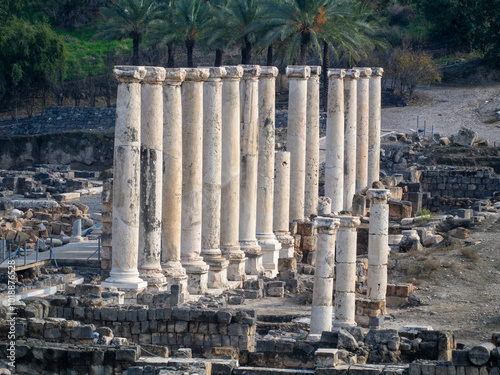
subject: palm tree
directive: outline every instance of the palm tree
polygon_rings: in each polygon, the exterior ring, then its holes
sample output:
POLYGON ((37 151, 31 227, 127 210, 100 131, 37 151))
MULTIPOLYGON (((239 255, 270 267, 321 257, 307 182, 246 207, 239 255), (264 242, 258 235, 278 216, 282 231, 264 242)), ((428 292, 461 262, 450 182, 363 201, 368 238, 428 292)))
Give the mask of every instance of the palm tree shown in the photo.
POLYGON ((207 31, 204 35, 205 37, 203 41, 206 46, 211 50, 215 50, 215 57, 214 66, 218 67, 222 65, 222 61, 224 49, 230 47, 233 42, 234 44, 233 35, 233 30, 228 27, 226 18, 227 14, 226 10, 230 1, 231 0, 209 0, 211 6, 209 12, 207 27, 207 31))
POLYGON ((102 8, 101 12, 107 18, 107 22, 103 26, 102 31, 96 36, 108 40, 121 40, 125 38, 131 38, 133 42, 133 65, 140 65, 139 50, 140 45, 143 36, 146 32, 150 24, 159 16, 158 7, 156 0, 114 0, 108 7, 102 8))

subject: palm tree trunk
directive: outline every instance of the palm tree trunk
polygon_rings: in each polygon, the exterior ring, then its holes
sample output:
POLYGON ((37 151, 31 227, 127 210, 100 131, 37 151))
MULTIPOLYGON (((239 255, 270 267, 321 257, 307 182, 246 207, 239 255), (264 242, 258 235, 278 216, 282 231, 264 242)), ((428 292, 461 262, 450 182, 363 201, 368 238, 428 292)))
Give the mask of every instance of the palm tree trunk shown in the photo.
POLYGON ((247 64, 251 64, 252 52, 252 43, 248 41, 245 42, 246 46, 247 60, 247 64))
POLYGON ((175 48, 173 44, 169 44, 168 47, 168 54, 167 67, 170 68, 174 68, 175 64, 174 57, 174 48, 175 48))
POLYGON ((193 57, 194 41, 190 39, 186 39, 185 43, 187 50, 187 66, 191 68, 192 66, 193 68, 193 57))
POLYGON ((328 78, 328 70, 330 66, 329 47, 327 43, 328 42, 324 42, 323 47, 323 68, 322 66, 323 72, 322 70, 323 78, 323 108, 326 112, 327 111, 328 99, 328 87, 329 83, 328 78))
POLYGON ((133 59, 132 63, 135 67, 136 66, 140 65, 139 53, 140 37, 136 37, 134 38, 133 39, 133 59))
POLYGON ((242 47, 241 50, 241 64, 246 64, 248 63, 247 60, 246 48, 244 47, 242 47))
POLYGON ((267 66, 273 66, 273 51, 272 44, 268 46, 267 53, 267 60, 266 62, 267 66))
POLYGON ((222 64, 223 50, 219 48, 217 48, 215 52, 215 59, 214 66, 216 67, 220 67, 222 64))
POLYGON ((300 64, 302 65, 306 65, 307 63, 307 44, 303 43, 301 43, 300 56, 300 64))

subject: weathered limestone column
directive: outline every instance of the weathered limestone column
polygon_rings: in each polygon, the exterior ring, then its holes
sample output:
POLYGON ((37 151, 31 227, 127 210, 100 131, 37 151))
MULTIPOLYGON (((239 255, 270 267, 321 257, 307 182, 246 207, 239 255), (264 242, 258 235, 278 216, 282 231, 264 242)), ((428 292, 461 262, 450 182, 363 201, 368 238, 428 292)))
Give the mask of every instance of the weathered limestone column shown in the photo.
POLYGON ((357 109, 357 81, 360 74, 358 69, 352 69, 346 71, 344 82, 344 106, 345 110, 344 153, 344 210, 352 210, 352 201, 355 193, 356 179, 356 155, 357 109))
POLYGON ((343 210, 344 186, 344 83, 345 69, 328 69, 328 76, 329 81, 326 142, 325 184, 325 196, 331 198, 331 211, 338 213, 343 210))
POLYGON ((169 285, 180 284, 187 292, 187 278, 185 270, 181 264, 181 223, 182 201, 182 99, 181 84, 186 77, 185 69, 173 68, 166 70, 166 76, 163 86, 163 168, 162 229, 162 251, 161 264, 169 285))
POLYGON ((162 271, 161 263, 162 191, 163 165, 163 109, 162 84, 166 75, 165 69, 161 67, 145 67, 146 74, 142 82, 141 95, 141 139, 140 214, 139 239, 139 252, 138 261, 140 276, 148 282, 148 287, 163 288, 167 281, 162 271))
POLYGON ((261 73, 261 68, 257 65, 242 65, 244 71, 240 86, 241 132, 241 145, 240 143, 241 157, 240 198, 239 239, 241 248, 245 253, 248 259, 246 262, 246 273, 252 275, 258 275, 263 272, 262 257, 262 252, 256 238, 256 218, 257 196, 258 156, 258 78, 261 73))
POLYGON ((203 141, 203 82, 209 77, 209 69, 187 68, 185 81, 182 87, 182 110, 183 127, 182 138, 183 142, 182 157, 183 161, 182 202, 182 213, 181 226, 182 230, 181 241, 181 262, 188 275, 188 289, 190 293, 197 294, 203 293, 207 290, 208 276, 208 266, 200 255, 201 251, 202 213, 202 189, 203 141))
POLYGON ((310 66, 311 74, 307 84, 307 103, 306 126, 306 166, 305 189, 304 216, 308 218, 312 215, 317 216, 318 212, 319 184, 319 123, 320 107, 319 94, 321 66, 310 66))
POLYGON ((278 272, 278 262, 281 245, 273 232, 273 210, 274 176, 275 140, 275 80, 278 73, 278 68, 274 67, 261 67, 261 74, 259 80, 259 91, 258 95, 259 105, 259 138, 258 161, 258 176, 257 199, 256 237, 263 253, 263 267, 268 272, 270 277, 275 277, 278 272))
POLYGON ((356 150, 356 192, 359 192, 368 186, 368 148, 369 126, 369 91, 370 77, 372 72, 370 68, 359 69, 360 77, 358 81, 357 111, 356 150))
POLYGON ((227 75, 221 78, 223 82, 222 89, 222 162, 221 197, 222 204, 221 211, 220 245, 223 255, 229 260, 228 275, 228 280, 235 281, 241 281, 246 279, 245 266, 246 259, 245 254, 240 248, 239 241, 239 222, 240 170, 240 93, 239 86, 243 71, 242 66, 225 66, 227 75))
POLYGON ((383 68, 372 68, 372 75, 370 79, 369 98, 370 115, 369 116, 369 138, 368 142, 369 146, 368 151, 368 187, 371 187, 373 182, 380 180, 380 147, 381 125, 381 79, 383 72, 383 68))
POLYGON ((309 66, 288 66, 286 70, 286 74, 289 80, 288 122, 287 137, 287 149, 290 153, 291 168, 290 183, 290 221, 304 219, 305 178, 306 158, 306 126, 307 104, 307 83, 311 70, 309 66))
POLYGON ((356 271, 357 232, 357 228, 360 224, 360 217, 347 216, 339 216, 340 221, 340 225, 337 236, 336 249, 336 281, 335 304, 335 319, 333 323, 334 326, 356 326, 355 317, 355 293, 356 271))
POLYGON ((290 235, 289 228, 289 212, 290 190, 290 153, 286 151, 277 151, 275 154, 275 166, 274 179, 275 183, 274 200, 274 210, 273 227, 276 235, 281 244, 281 249, 279 252, 279 258, 292 258, 294 255, 294 238, 290 235))
POLYGON ((220 224, 221 202, 221 182, 222 124, 222 79, 226 74, 226 69, 218 67, 209 68, 210 77, 203 83, 203 196, 202 219, 202 244, 201 255, 209 266, 208 283, 209 288, 224 288, 228 286, 227 271, 229 262, 222 256, 220 248, 220 224))
POLYGON ((369 231, 368 254, 367 291, 367 297, 373 301, 386 301, 387 277, 387 269, 389 249, 388 240, 389 212, 388 199, 390 195, 389 190, 383 189, 369 189, 370 205, 370 216, 369 231))
POLYGON ((126 66, 116 66, 113 73, 119 82, 118 87, 116 109, 117 113, 115 129, 114 150, 113 212, 112 237, 112 267, 109 278, 101 285, 105 288, 116 287, 122 289, 140 290, 147 287, 147 283, 139 277, 138 265, 140 183, 140 157, 141 91, 140 82, 146 74, 144 67, 126 66))
POLYGON ((315 226, 318 231, 318 238, 316 254, 316 265, 314 279, 310 329, 310 335, 314 338, 318 337, 324 331, 330 331, 332 327, 332 316, 333 308, 332 303, 334 276, 335 254, 335 244, 337 232, 339 225, 339 219, 333 218, 317 217, 315 220, 315 226))

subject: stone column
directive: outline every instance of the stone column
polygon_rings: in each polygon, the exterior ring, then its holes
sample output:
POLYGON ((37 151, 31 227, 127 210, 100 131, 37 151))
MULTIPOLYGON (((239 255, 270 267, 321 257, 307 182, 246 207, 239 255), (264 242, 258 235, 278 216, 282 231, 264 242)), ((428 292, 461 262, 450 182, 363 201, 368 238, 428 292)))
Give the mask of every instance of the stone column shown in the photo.
POLYGON ((112 241, 112 267, 109 278, 101 285, 105 288, 115 287, 122 289, 140 290, 147 287, 147 283, 139 277, 138 263, 139 220, 140 188, 140 125, 141 107, 140 82, 146 74, 144 67, 124 66, 116 66, 113 73, 119 82, 118 87, 116 109, 117 114, 115 127, 114 154, 113 206, 112 241))
POLYGON ((275 80, 279 70, 275 67, 262 67, 259 82, 259 91, 258 95, 259 105, 259 139, 258 162, 258 172, 256 237, 263 253, 263 266, 271 278, 278 274, 278 261, 281 245, 273 232, 273 210, 274 176, 275 140, 275 80))
POLYGON ((369 89, 370 77, 372 72, 370 68, 363 68, 358 70, 360 71, 360 77, 358 81, 357 108, 356 152, 356 192, 359 192, 368 186, 368 148, 369 126, 369 89))
POLYGON ((357 228, 360 224, 360 217, 346 216, 340 216, 340 225, 337 236, 336 249, 336 272, 335 313, 335 319, 333 323, 334 326, 356 326, 355 317, 355 293, 356 271, 357 235, 357 228))
POLYGON ((328 76, 329 80, 326 143, 325 183, 325 196, 331 198, 331 211, 338 213, 344 209, 343 203, 344 191, 344 83, 345 69, 328 69, 328 76))
POLYGON ((344 210, 352 210, 352 201, 355 193, 356 177, 356 147, 357 115, 357 81, 360 74, 358 69, 352 69, 346 71, 344 82, 344 106, 345 110, 344 143, 344 198, 343 200, 344 210))
POLYGON ((305 178, 306 158, 306 126, 307 104, 307 82, 310 75, 310 66, 288 66, 286 72, 289 82, 288 120, 287 139, 287 149, 290 153, 291 170, 290 183, 290 221, 304 219, 305 178))
POLYGON ((188 289, 190 293, 197 294, 203 293, 207 290, 208 276, 208 266, 200 255, 201 251, 202 213, 202 175, 203 153, 203 82, 209 77, 209 69, 187 68, 185 81, 182 87, 182 110, 183 129, 182 133, 183 145, 182 153, 183 165, 182 173, 183 179, 182 183, 181 254, 181 262, 188 275, 188 289))
POLYGON ((369 117, 368 164, 368 187, 372 187, 373 182, 379 181, 380 177, 379 175, 380 171, 380 148, 381 126, 381 79, 383 72, 383 68, 373 68, 369 86, 369 101, 370 113, 369 117))
POLYGON ((208 283, 209 288, 226 288, 228 284, 227 271, 229 262, 221 256, 220 242, 221 183, 221 163, 222 141, 221 129, 222 123, 222 79, 226 74, 226 69, 218 67, 209 69, 210 75, 203 85, 203 197, 202 220, 202 246, 201 255, 209 266, 208 283))
POLYGON ((239 241, 241 247, 248 259, 246 262, 246 273, 252 275, 258 275, 263 272, 262 257, 262 252, 256 237, 257 182, 258 170, 258 78, 261 74, 261 70, 260 66, 254 65, 243 65, 244 73, 240 85, 241 130, 241 145, 240 143, 241 157, 240 196, 239 241))
POLYGON ((373 301, 386 301, 387 277, 387 269, 389 249, 388 240, 389 212, 388 199, 390 195, 389 190, 383 189, 369 189, 370 205, 370 217, 369 230, 368 253, 367 290, 367 297, 373 301))
POLYGON ((310 329, 311 338, 315 338, 321 335, 322 331, 330 331, 332 327, 332 314, 333 310, 332 303, 334 277, 335 251, 335 244, 337 232, 339 225, 339 220, 334 218, 318 217, 315 220, 315 226, 318 232, 318 238, 316 254, 316 264, 314 280, 310 329))
POLYGON ((187 292, 187 278, 185 270, 181 264, 181 223, 182 201, 182 100, 181 83, 185 80, 185 69, 173 68, 166 70, 166 76, 163 86, 163 185, 162 212, 162 251, 161 264, 169 285, 181 284, 187 292))
POLYGON ((307 84, 307 103, 306 126, 306 166, 305 189, 304 216, 308 219, 311 215, 318 216, 319 183, 319 125, 320 105, 319 94, 321 66, 310 66, 311 74, 307 84))
POLYGON ((145 67, 146 74, 142 82, 141 95, 141 138, 140 215, 139 238, 139 271, 142 278, 147 281, 149 287, 163 288, 167 281, 162 271, 161 264, 162 196, 163 161, 163 109, 162 84, 166 75, 165 69, 161 67, 145 67))
POLYGON ((245 253, 240 249, 239 240, 239 217, 240 175, 240 94, 239 85, 244 69, 240 66, 225 66, 227 75, 221 78, 223 82, 222 89, 222 166, 221 199, 222 203, 221 212, 220 244, 223 255, 229 260, 228 279, 232 281, 246 280, 245 265, 246 260, 245 253))
POLYGON ((292 258, 294 255, 294 238, 290 235, 289 228, 289 212, 290 190, 290 153, 286 151, 277 151, 275 154, 275 166, 274 179, 275 183, 274 200, 274 210, 273 227, 276 235, 281 244, 281 249, 279 253, 279 258, 292 258))

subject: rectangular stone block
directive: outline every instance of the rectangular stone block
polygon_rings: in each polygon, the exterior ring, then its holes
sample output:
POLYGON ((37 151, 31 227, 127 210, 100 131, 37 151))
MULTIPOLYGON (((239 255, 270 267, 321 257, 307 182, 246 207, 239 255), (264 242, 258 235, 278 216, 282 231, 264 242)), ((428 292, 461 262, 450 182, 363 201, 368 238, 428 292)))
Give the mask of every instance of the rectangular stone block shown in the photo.
POLYGON ((339 364, 339 360, 338 349, 325 349, 324 348, 316 350, 315 355, 315 366, 318 367, 330 367, 332 368, 339 364))

